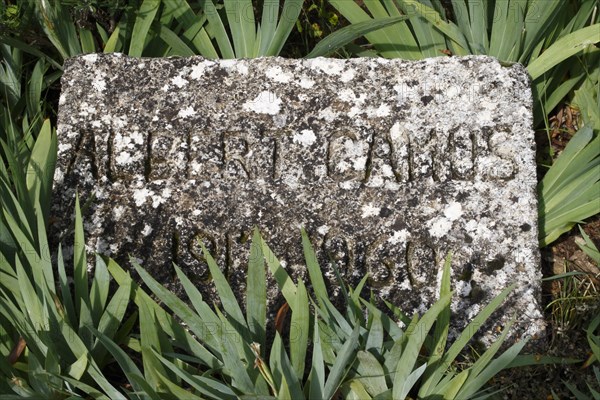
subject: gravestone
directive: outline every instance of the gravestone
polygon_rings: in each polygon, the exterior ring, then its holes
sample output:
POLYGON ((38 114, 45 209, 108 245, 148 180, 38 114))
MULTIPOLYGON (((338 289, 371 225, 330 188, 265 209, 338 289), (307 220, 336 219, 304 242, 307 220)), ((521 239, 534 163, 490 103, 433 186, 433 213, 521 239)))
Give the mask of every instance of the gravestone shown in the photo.
POLYGON ((279 58, 216 61, 197 58, 136 59, 117 54, 109 55, 90 54, 67 60, 62 81, 58 129, 59 150, 55 182, 53 213, 58 234, 69 231, 76 190, 84 201, 94 195, 84 219, 88 249, 109 255, 126 265, 130 253, 163 284, 180 292, 171 264, 175 261, 207 296, 214 293, 198 241, 206 243, 238 294, 243 293, 251 232, 256 225, 288 271, 304 276, 300 228, 306 228, 331 283, 332 296, 340 293, 330 263, 335 263, 345 281, 355 284, 368 273, 367 285, 377 297, 396 304, 408 313, 423 312, 436 298, 445 255, 452 251, 453 308, 460 325, 471 319, 500 291, 515 281, 519 286, 508 307, 490 329, 517 314, 521 333, 536 334, 544 329, 540 309, 540 272, 538 251, 535 151, 532 127, 532 99, 527 72, 521 65, 504 66, 494 59, 482 56, 439 58, 415 62, 379 59, 325 59, 295 60, 279 58))

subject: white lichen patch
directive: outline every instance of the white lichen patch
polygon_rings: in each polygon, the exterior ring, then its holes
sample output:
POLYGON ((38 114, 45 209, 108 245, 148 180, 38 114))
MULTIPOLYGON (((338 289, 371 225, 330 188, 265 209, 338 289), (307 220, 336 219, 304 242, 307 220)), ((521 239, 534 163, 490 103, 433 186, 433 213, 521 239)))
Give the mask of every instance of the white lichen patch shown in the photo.
POLYGON ((125 212, 125 208, 123 206, 119 205, 116 206, 112 208, 112 213, 114 217, 117 221, 121 219, 121 218, 125 212))
POLYGON ((379 215, 381 208, 373 205, 374 204, 370 203, 365 205, 361 208, 362 213, 361 216, 363 219, 369 217, 374 217, 379 215))
POLYGON ((92 86, 95 90, 99 92, 103 92, 106 88, 106 82, 103 78, 105 74, 100 74, 102 75, 98 75, 93 79, 92 84, 92 86))
POLYGON ((345 83, 350 81, 355 77, 356 73, 357 72, 353 69, 348 69, 343 72, 340 77, 340 80, 345 83))
POLYGON ((329 232, 330 228, 328 225, 321 225, 321 226, 317 228, 317 232, 321 235, 324 236, 329 232))
POLYGON ((181 118, 187 118, 196 114, 197 113, 192 106, 189 106, 185 108, 180 110, 178 113, 178 117, 181 118))
POLYGON ((153 196, 154 193, 146 188, 143 188, 139 189, 135 189, 133 192, 133 198, 135 203, 137 207, 140 207, 145 204, 147 198, 153 196))
POLYGON ((436 238, 440 238, 445 236, 450 231, 452 227, 452 223, 449 219, 443 218, 437 218, 428 224, 430 227, 428 231, 431 236, 436 238))
POLYGON ((265 72, 266 77, 276 82, 281 83, 287 83, 291 81, 294 77, 292 73, 282 70, 281 66, 275 66, 268 68, 265 72))
POLYGON ((389 237, 388 242, 389 242, 395 245, 401 243, 406 243, 411 236, 409 231, 405 229, 403 229, 399 231, 394 231, 393 235, 389 237))
POLYGON ((344 69, 344 64, 341 60, 319 57, 307 60, 307 63, 311 69, 315 69, 320 71, 328 75, 339 75, 344 69))
POLYGON ((212 61, 206 60, 202 62, 195 65, 191 67, 190 76, 192 79, 197 80, 201 79, 204 75, 206 70, 209 69, 215 65, 216 63, 212 61))
POLYGON ((147 236, 151 234, 153 230, 153 229, 150 225, 146 224, 145 223, 143 230, 142 229, 141 233, 143 236, 147 236))
POLYGON ((122 151, 115 159, 117 165, 125 165, 130 163, 133 161, 130 153, 125 151, 122 151))
POLYGON ((315 81, 304 77, 302 77, 299 81, 295 82, 297 85, 304 89, 308 89, 312 88, 315 84, 315 81))
POLYGON ((98 55, 93 53, 91 54, 87 54, 82 56, 82 59, 88 63, 93 64, 97 62, 98 56, 98 55))
POLYGON ((461 203, 457 202, 450 202, 449 204, 444 211, 444 214, 447 219, 451 221, 454 221, 458 219, 462 216, 463 212, 461 203))
POLYGON ((312 130, 308 129, 305 129, 298 133, 293 136, 293 142, 296 143, 300 144, 304 147, 308 147, 315 143, 316 139, 317 139, 315 134, 312 130))
POLYGON ((265 114, 274 115, 280 113, 280 107, 282 102, 275 93, 268 91, 262 91, 252 100, 248 101, 243 104, 242 108, 246 111, 250 111, 261 114, 265 114))
POLYGON ((183 76, 183 73, 182 73, 171 79, 171 83, 179 88, 183 88, 185 86, 189 83, 183 76))

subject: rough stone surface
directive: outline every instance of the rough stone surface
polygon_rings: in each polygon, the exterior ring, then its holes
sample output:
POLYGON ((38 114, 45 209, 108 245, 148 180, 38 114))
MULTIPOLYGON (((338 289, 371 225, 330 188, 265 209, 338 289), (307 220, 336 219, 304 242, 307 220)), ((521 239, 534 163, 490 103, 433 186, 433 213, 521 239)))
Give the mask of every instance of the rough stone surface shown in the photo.
POLYGON ((136 59, 120 55, 90 55, 68 59, 62 81, 58 130, 59 158, 56 174, 54 212, 57 232, 66 232, 71 220, 76 189, 84 200, 96 195, 85 217, 88 249, 110 255, 126 265, 127 254, 133 255, 164 284, 177 290, 171 262, 177 262, 206 295, 213 291, 197 240, 204 240, 238 292, 243 293, 251 229, 257 225, 276 254, 296 276, 304 274, 300 227, 306 227, 327 272, 333 294, 340 292, 328 261, 334 260, 346 280, 354 285, 368 272, 368 284, 379 297, 393 302, 409 313, 424 311, 436 297, 443 259, 450 250, 453 254, 454 310, 463 324, 511 282, 519 285, 510 307, 489 329, 496 329, 516 312, 522 332, 535 335, 543 329, 540 305, 536 185, 531 109, 532 101, 527 73, 521 65, 506 67, 489 57, 439 58, 415 62, 379 59, 328 59, 296 60, 277 58, 211 61, 200 58, 136 59))

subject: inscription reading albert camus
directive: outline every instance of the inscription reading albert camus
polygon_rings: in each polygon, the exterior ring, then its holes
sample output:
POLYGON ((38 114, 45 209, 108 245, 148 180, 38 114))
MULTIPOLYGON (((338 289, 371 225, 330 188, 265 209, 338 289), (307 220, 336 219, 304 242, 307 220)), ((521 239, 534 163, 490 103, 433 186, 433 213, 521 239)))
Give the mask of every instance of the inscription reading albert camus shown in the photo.
MULTIPOLYGON (((484 57, 454 58, 410 62, 374 59, 346 60, 299 60, 271 59, 210 61, 199 58, 134 59, 117 55, 89 55, 68 60, 63 77, 58 129, 59 149, 54 214, 70 215, 76 189, 83 198, 95 194, 85 227, 90 247, 126 263, 128 254, 135 255, 154 276, 173 287, 171 262, 175 262, 197 282, 203 292, 210 294, 209 275, 197 241, 202 239, 236 288, 244 285, 251 230, 257 225, 272 249, 291 270, 300 271, 304 265, 298 228, 306 227, 325 269, 332 260, 352 285, 369 273, 369 285, 380 296, 403 307, 408 312, 426 307, 435 297, 439 272, 448 251, 452 251, 456 294, 453 307, 464 309, 466 319, 513 281, 523 285, 517 301, 520 313, 534 319, 541 318, 537 304, 537 268, 535 176, 530 92, 526 73, 521 66, 502 67, 496 60, 484 57)), ((67 231, 67 218, 57 229, 67 231)))

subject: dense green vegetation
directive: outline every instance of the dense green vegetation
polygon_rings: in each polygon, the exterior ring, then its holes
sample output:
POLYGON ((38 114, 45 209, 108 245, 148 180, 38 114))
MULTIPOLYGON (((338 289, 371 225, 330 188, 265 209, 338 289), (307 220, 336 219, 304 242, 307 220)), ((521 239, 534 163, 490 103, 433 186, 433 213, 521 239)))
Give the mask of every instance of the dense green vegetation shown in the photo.
MULTIPOLYGON (((57 141, 54 126, 63 60, 80 53, 115 52, 147 57, 203 55, 209 59, 282 55, 301 57, 325 55, 401 57, 407 59, 451 55, 490 54, 505 62, 523 62, 533 79, 535 128, 550 133, 550 117, 566 104, 578 110, 577 131, 559 157, 540 142, 543 176, 539 184, 540 247, 551 244, 577 224, 600 213, 600 28, 597 1, 500 0, 496 1, 385 0, 275 1, 228 0, 220 1, 153 0, 127 1, 64 0, 4 1, 0 4, 0 199, 0 393, 5 398, 322 398, 399 399, 409 396, 423 398, 483 398, 494 391, 485 386, 501 369, 558 360, 551 358, 518 355, 526 341, 520 341, 498 356, 507 326, 498 341, 472 362, 459 365, 455 362, 475 332, 468 326, 460 337, 448 344, 450 281, 447 265, 439 301, 424 315, 407 318, 390 303, 384 312, 360 296, 363 280, 358 288, 346 288, 344 310, 337 310, 330 302, 308 238, 302 236, 310 282, 292 281, 256 231, 251 245, 254 256, 249 264, 245 313, 214 263, 208 262, 220 297, 220 308, 207 304, 180 270, 176 270, 192 305, 181 302, 132 261, 132 265, 152 293, 147 293, 114 261, 97 255, 93 274, 87 271, 81 211, 76 207, 73 267, 65 267, 60 247, 54 264, 48 255, 49 209, 57 141), (299 326, 300 338, 276 329, 273 321, 267 321, 265 299, 266 268, 274 275, 289 308, 290 325, 299 326), (206 326, 221 327, 208 333, 206 326)), ((600 384, 600 317, 585 317, 590 356, 585 362, 600 384)), ((471 322, 478 327, 511 291, 509 287, 471 322)), ((584 234, 583 250, 600 264, 595 242, 584 234)), ((569 386, 579 398, 600 398, 592 388, 569 386)), ((574 274, 554 279, 578 279, 574 274)))

